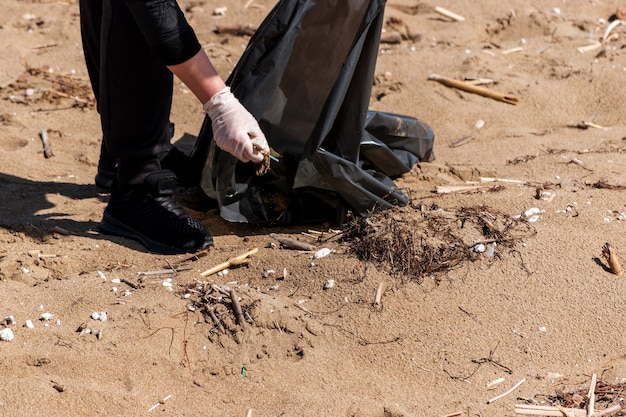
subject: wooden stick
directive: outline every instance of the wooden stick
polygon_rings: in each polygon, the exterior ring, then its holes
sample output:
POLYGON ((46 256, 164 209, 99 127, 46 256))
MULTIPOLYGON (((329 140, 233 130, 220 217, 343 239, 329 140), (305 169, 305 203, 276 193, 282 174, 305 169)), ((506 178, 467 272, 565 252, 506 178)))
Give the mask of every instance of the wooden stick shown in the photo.
POLYGON ((201 273, 201 276, 204 277, 208 276, 223 270, 231 266, 232 264, 242 260, 258 252, 258 248, 254 248, 242 254, 228 260, 205 271, 201 273))
POLYGON ((270 236, 279 242, 284 248, 308 251, 311 251, 315 249, 315 246, 305 243, 295 239, 273 233, 271 233, 270 236))
POLYGON ((519 103, 519 99, 513 96, 495 92, 484 87, 478 86, 462 81, 450 78, 435 74, 431 74, 428 78, 428 80, 436 81, 444 85, 462 90, 507 103, 515 105, 519 103))
POLYGON ((494 397, 487 401, 487 404, 490 404, 497 400, 502 398, 510 394, 516 389, 523 383, 526 381, 526 378, 522 378, 522 379, 507 391, 501 394, 494 397))
POLYGON ((230 294, 229 292, 234 313, 235 313, 237 323, 242 327, 246 324, 245 320, 241 307, 239 303, 238 298, 234 290, 235 289, 230 289, 230 294))
POLYGON ((435 11, 439 14, 446 17, 458 22, 463 21, 465 21, 465 18, 442 7, 435 7, 435 11))
POLYGON ((595 392, 597 377, 595 373, 594 373, 591 380, 590 387, 588 393, 587 415, 587 417, 591 417, 594 413, 595 401, 595 392))

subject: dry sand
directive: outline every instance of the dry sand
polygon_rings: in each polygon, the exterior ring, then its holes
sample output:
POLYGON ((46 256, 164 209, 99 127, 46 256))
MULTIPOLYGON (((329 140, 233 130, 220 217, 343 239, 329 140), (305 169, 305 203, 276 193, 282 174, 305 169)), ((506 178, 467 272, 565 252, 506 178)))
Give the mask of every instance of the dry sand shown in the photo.
MULTIPOLYGON (((0 318, 14 316, 13 341, 0 343, 0 416, 365 416, 512 416, 518 403, 551 404, 556 395, 580 391, 583 409, 592 373, 605 385, 621 384, 626 376, 625 338, 626 278, 610 273, 601 252, 605 243, 626 260, 624 174, 626 128, 624 121, 626 27, 617 26, 599 48, 581 53, 578 49, 602 39, 618 1, 450 1, 421 3, 393 0, 387 6, 386 19, 397 18, 406 34, 419 35, 415 40, 381 45, 371 108, 419 117, 435 130, 435 162, 420 164, 396 182, 409 190, 414 207, 395 216, 406 223, 441 212, 450 220, 451 232, 469 239, 480 237, 457 218, 465 210, 500 223, 537 207, 539 218, 507 245, 497 245, 493 256, 479 255, 442 272, 410 277, 373 262, 364 263, 336 239, 319 242, 302 234, 303 228, 280 229, 228 224, 190 195, 185 206, 213 232, 217 247, 175 275, 169 288, 163 285, 169 275, 138 275, 179 261, 180 257, 148 254, 136 243, 99 234, 96 229, 108 197, 98 193, 93 183, 101 135, 81 52, 77 1, 3 0, 0 23, 0 318), (228 332, 222 335, 199 309, 199 280, 235 288, 244 308, 256 322, 242 330, 235 323, 226 298, 213 300, 228 332), (428 81, 434 73, 457 79, 483 78, 495 81, 484 87, 519 98, 516 106, 428 81), (267 247, 270 233, 281 233, 336 251, 312 264, 309 253, 267 247), (254 247, 260 248, 246 267, 231 270, 228 275, 201 278, 200 272, 254 247), (519 181, 500 182, 466 193, 435 194, 437 187, 480 181, 481 176, 519 181), (44 159, 39 131, 47 130, 55 156, 44 159), (438 5, 465 17, 465 21, 450 21, 434 11, 438 5), (387 285, 380 306, 373 303, 379 283, 387 285), (525 379, 509 396, 487 402, 525 379), (76 100, 53 93, 69 86, 76 100), (107 312, 107 321, 93 320, 92 312, 107 312), (468 135, 474 139, 458 147, 449 146, 468 135), (322 289, 329 278, 335 281, 334 288, 322 289), (75 331, 84 323, 93 333, 75 331), (52 313, 51 321, 39 320, 43 313, 52 313), (501 378, 505 381, 491 388, 486 384, 501 378), (122 281, 140 282, 138 290, 122 281), (35 329, 22 327, 29 318, 35 329)), ((271 0, 206 2, 184 0, 182 5, 220 73, 227 77, 249 38, 212 33, 217 24, 258 25, 274 4, 271 0), (226 16, 212 16, 214 8, 227 6, 226 16)), ((200 106, 182 84, 176 83, 173 115, 177 141, 198 133, 203 117, 200 106)), ((599 392, 597 409, 610 405, 599 392)), ((328 225, 312 227, 327 233, 328 225)))

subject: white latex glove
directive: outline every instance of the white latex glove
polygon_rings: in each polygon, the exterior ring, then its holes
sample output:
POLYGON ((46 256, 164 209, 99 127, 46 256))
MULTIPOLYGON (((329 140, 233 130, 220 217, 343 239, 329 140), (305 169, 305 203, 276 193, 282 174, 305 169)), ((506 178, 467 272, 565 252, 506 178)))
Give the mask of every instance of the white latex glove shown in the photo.
POLYGON ((265 155, 270 153, 268 143, 256 120, 231 92, 229 86, 214 95, 208 102, 203 105, 203 109, 211 119, 212 123, 213 137, 217 146, 244 162, 252 161, 257 163, 263 161, 265 155))

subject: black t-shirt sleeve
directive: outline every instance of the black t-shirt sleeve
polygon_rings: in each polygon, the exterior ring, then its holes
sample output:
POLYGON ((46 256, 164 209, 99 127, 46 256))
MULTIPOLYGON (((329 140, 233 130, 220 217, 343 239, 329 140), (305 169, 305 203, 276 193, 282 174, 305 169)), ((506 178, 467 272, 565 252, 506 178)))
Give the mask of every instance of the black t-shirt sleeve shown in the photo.
POLYGON ((152 50, 166 65, 174 65, 179 64, 191 58, 200 50, 201 46, 192 28, 187 21, 182 11, 175 0, 126 0, 126 4, 152 50))

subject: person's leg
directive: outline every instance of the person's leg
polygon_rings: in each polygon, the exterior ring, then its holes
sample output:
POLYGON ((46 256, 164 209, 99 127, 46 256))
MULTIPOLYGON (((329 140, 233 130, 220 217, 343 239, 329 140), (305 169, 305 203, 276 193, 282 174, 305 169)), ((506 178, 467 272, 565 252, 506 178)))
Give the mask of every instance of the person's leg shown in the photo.
MULTIPOLYGON (((100 91, 100 65, 102 10, 103 5, 102 0, 79 0, 80 16, 80 23, 82 43, 85 60, 91 84, 97 103, 99 103, 100 91)), ((117 170, 117 163, 114 157, 108 153, 104 137, 101 142, 100 154, 95 182, 98 187, 104 190, 110 189, 117 170)))
POLYGON ((103 0, 102 29, 99 75, 99 108, 106 148, 118 161, 117 176, 111 190, 111 196, 99 228, 105 233, 119 235, 138 240, 151 251, 163 253, 189 252, 202 249, 212 245, 212 238, 203 226, 184 211, 174 199, 173 195, 176 184, 176 177, 172 171, 162 170, 160 159, 171 149, 169 116, 172 101, 173 75, 151 52, 128 10, 124 0, 103 0))

